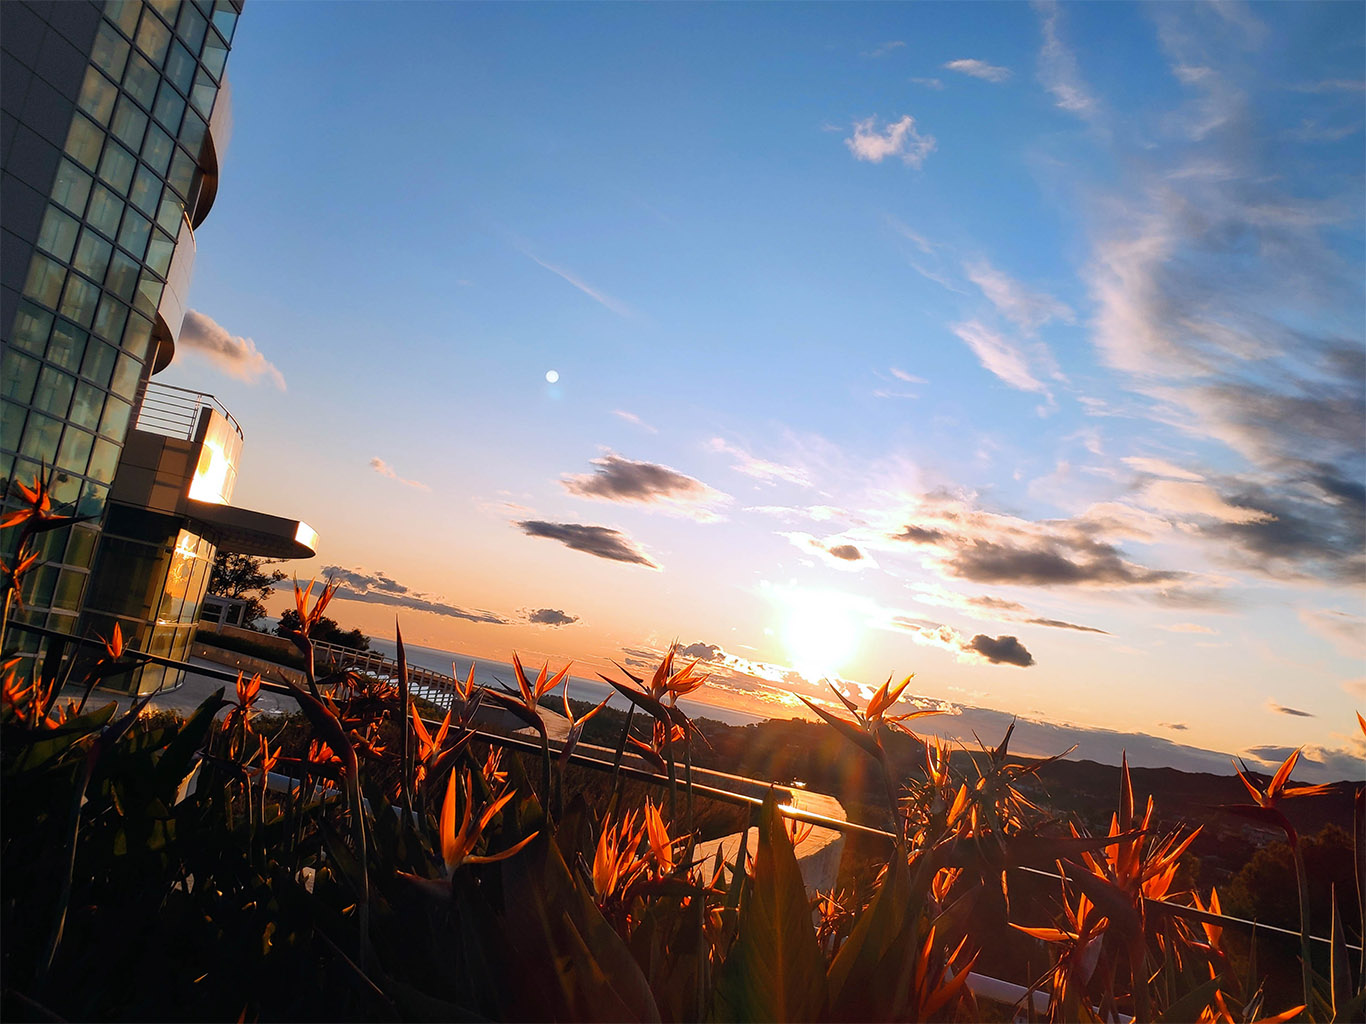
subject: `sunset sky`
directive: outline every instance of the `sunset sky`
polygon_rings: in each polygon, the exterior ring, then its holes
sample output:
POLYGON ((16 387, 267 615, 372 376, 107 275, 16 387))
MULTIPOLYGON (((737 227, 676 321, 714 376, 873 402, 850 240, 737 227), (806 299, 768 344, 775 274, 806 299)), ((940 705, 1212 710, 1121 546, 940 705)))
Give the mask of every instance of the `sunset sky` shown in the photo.
POLYGON ((1366 247, 1363 142, 1363 5, 546 5, 260 4, 247 6, 229 62, 236 122, 214 214, 203 227, 188 319, 175 364, 158 379, 216 393, 247 435, 235 504, 305 518, 321 535, 317 560, 285 566, 303 578, 330 570, 348 585, 329 611, 344 624, 389 637, 396 611, 410 640, 498 661, 575 658, 585 674, 613 659, 647 660, 674 639, 710 660, 722 683, 746 672, 810 696, 821 675, 867 684, 913 672, 922 697, 1268 761, 1303 743, 1322 777, 1360 777, 1363 749, 1353 710, 1366 710, 1366 247))

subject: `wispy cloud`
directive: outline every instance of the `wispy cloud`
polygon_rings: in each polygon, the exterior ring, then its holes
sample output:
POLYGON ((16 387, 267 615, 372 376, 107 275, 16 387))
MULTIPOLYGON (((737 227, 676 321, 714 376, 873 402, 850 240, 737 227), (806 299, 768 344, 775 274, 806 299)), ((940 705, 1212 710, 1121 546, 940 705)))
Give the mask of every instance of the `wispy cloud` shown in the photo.
POLYGON ((629 460, 609 451, 604 457, 590 461, 595 468, 591 473, 565 476, 560 480, 567 492, 580 497, 608 501, 640 504, 707 522, 719 520, 716 506, 729 500, 728 496, 685 474, 661 464, 629 460))
POLYGON ((1057 320, 1069 324, 1075 322, 1075 315, 1069 306, 1048 294, 1034 291, 983 259, 965 265, 964 270, 969 278, 1000 313, 1022 330, 1031 334, 1052 320, 1057 320))
POLYGON ((1315 634, 1328 641, 1342 654, 1347 657, 1366 658, 1366 619, 1359 614, 1329 609, 1302 609, 1298 614, 1300 621, 1315 634))
POLYGON ((1270 711, 1277 714, 1296 717, 1317 717, 1311 712, 1285 706, 1278 703, 1271 699, 1267 699, 1265 707, 1270 711))
POLYGON ((1012 74, 1010 68, 994 65, 979 59, 957 59, 942 64, 944 69, 994 83, 1005 82, 1012 74))
POLYGON ((1175 465, 1169 461, 1157 458, 1134 456, 1121 459, 1124 464, 1139 472, 1155 476, 1188 481, 1201 481, 1205 478, 1199 474, 1175 465))
POLYGON ((1050 618, 1029 618, 1020 620, 1029 624, 1094 634, 1111 635, 1108 631, 1098 628, 1050 618))
POLYGON ((232 335, 211 318, 194 310, 186 310, 178 342, 182 349, 200 355, 220 370, 230 376, 248 383, 255 383, 264 379, 282 391, 286 390, 285 379, 279 370, 259 351, 252 338, 232 335))
POLYGON ((843 140, 857 160, 879 163, 889 157, 899 157, 907 166, 919 169, 936 147, 936 139, 928 134, 923 136, 917 131, 915 119, 909 115, 903 115, 898 121, 888 124, 881 130, 876 129, 876 117, 871 117, 854 123, 852 136, 843 140))
POLYGON ((1039 56, 1039 80, 1053 96, 1056 104, 1059 108, 1084 118, 1092 118, 1098 111, 1098 103, 1083 80, 1074 54, 1062 41, 1059 31, 1060 6, 1053 0, 1035 0, 1034 7, 1040 18, 1043 41, 1039 56))
POLYGON ((611 414, 625 421, 631 423, 652 434, 658 433, 657 428, 647 423, 637 415, 631 412, 623 410, 613 410, 611 414))
POLYGON ((1041 393, 1046 391, 1044 384, 1031 372, 1028 359, 1022 347, 1007 337, 976 320, 972 320, 952 325, 952 330, 971 350, 983 367, 1011 386, 1020 390, 1041 393))
POLYGON ((395 480, 404 485, 424 491, 431 491, 430 486, 418 480, 408 479, 402 477, 380 457, 372 457, 369 464, 372 470, 384 477, 395 480))
POLYGON ((936 91, 942 91, 945 87, 943 81, 936 77, 913 77, 911 80, 913 84, 918 84, 936 91))
POLYGON ((648 558, 636 543, 622 531, 601 526, 551 522, 540 520, 525 520, 514 523, 525 535, 555 540, 573 550, 584 552, 607 560, 639 565, 658 570, 659 566, 648 558))
POLYGON ((781 481, 804 487, 814 486, 809 475, 803 468, 778 463, 756 457, 739 447, 716 436, 709 441, 710 450, 730 455, 737 460, 731 468, 743 474, 766 483, 781 481))
POLYGON ((340 584, 337 593, 337 598, 365 603, 380 604, 485 624, 506 625, 510 620, 493 612, 467 609, 452 603, 442 596, 415 591, 393 579, 383 572, 369 572, 363 568, 347 568, 330 564, 321 568, 322 577, 340 584))
POLYGON ((898 50, 905 48, 907 44, 901 40, 892 40, 883 43, 870 50, 862 52, 861 56, 872 59, 878 59, 886 56, 898 50))
POLYGON ((610 311, 624 318, 630 318, 633 314, 627 306, 598 289, 588 284, 573 273, 561 267, 548 262, 526 249, 522 249, 523 254, 540 266, 556 275, 610 311))
POLYGON ((1158 628, 1171 632, 1210 635, 1217 635, 1215 630, 1207 626, 1195 623, 1183 622, 1158 626, 1158 628))

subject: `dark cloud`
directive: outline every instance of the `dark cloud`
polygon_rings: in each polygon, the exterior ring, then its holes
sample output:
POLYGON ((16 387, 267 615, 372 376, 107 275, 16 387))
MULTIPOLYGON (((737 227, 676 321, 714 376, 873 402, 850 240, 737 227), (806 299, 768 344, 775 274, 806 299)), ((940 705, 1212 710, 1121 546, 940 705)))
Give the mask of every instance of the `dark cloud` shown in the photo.
POLYGON ((1266 705, 1268 709, 1278 714, 1297 717, 1316 717, 1314 713, 1294 708, 1281 705, 1269 700, 1266 705))
POLYGON ((641 565, 653 569, 660 567, 649 560, 630 538, 620 531, 600 526, 527 520, 514 523, 525 535, 555 540, 574 550, 580 551, 609 560, 641 565))
POLYGON ((863 556, 861 551, 855 546, 851 544, 843 544, 830 547, 826 549, 831 556, 847 561, 855 561, 860 560, 863 556))
POLYGON ((685 659, 696 660, 707 662, 716 661, 724 657, 724 651, 717 645, 698 642, 679 648, 677 655, 685 659))
POLYGON ((1032 624, 1056 628, 1106 635, 1111 635, 1108 631, 1101 629, 1049 618, 1031 618, 1022 621, 1032 624))
POLYGON ((1044 537, 1026 545, 1006 539, 999 541, 968 539, 948 557, 946 565, 955 575, 981 583, 1046 586, 1064 584, 1140 585, 1179 581, 1189 574, 1171 571, 1153 570, 1125 561, 1117 548, 1108 543, 1081 536, 1066 537, 1044 537))
POLYGON ((562 611, 557 609, 542 608, 531 611, 528 615, 528 623, 551 626, 563 626, 579 621, 578 617, 569 615, 562 611))
POLYGON ((1220 542, 1221 561, 1277 577, 1293 576, 1356 581, 1366 576, 1366 494, 1360 484, 1317 466, 1303 474, 1282 476, 1279 492, 1226 480, 1228 503, 1256 510, 1264 515, 1256 521, 1220 523, 1205 527, 1203 533, 1220 542))
POLYGON ((360 568, 352 569, 331 565, 322 567, 322 577, 338 583, 337 597, 341 599, 385 605, 487 624, 509 624, 510 620, 488 611, 466 609, 450 603, 440 596, 418 593, 382 573, 370 573, 360 568))
POLYGON ((901 533, 892 535, 892 539, 906 541, 914 543, 934 543, 944 539, 948 534, 943 530, 908 525, 903 528, 901 533))
MULTIPOLYGON (((1282 762, 1299 748, 1279 745, 1264 745, 1250 748, 1244 752, 1255 759, 1268 763, 1277 764, 1282 762)), ((1306 756, 1302 756, 1300 760, 1313 760, 1306 756)))
POLYGON ((1159 723, 1160 727, 1178 731, 1186 731, 1190 727, 1185 723, 1180 722, 1174 723, 1165 723, 1159 723))
MULTIPOLYGON (((674 506, 676 511, 684 511, 677 506, 713 503, 726 497, 700 481, 663 465, 629 460, 610 452, 602 458, 591 460, 596 469, 591 473, 564 477, 561 481, 566 490, 577 496, 610 501, 649 504, 663 503, 674 506)), ((714 514, 694 508, 688 513, 713 519, 714 514)))
POLYGON ((1011 664, 1024 667, 1032 666, 1036 661, 1030 652, 1013 636, 1002 636, 995 638, 982 634, 977 634, 964 646, 965 650, 974 651, 994 664, 1011 664))

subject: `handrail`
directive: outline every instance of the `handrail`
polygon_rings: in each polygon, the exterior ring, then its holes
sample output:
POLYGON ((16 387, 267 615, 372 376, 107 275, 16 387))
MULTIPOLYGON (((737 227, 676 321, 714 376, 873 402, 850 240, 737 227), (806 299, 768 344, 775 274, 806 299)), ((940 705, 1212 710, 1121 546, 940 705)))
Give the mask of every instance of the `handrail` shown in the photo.
MULTIPOLYGON (((1156 912, 1206 923, 1265 931, 1296 938, 1301 934, 1292 929, 1143 897, 1144 907, 1156 912)), ((882 829, 824 815, 783 803, 777 808, 784 817, 816 826, 893 843, 899 841, 897 836, 882 829)), ((590 756, 584 751, 585 745, 580 743, 570 754, 570 760, 585 767, 605 771, 619 770, 625 777, 656 785, 667 785, 670 779, 655 772, 623 763, 617 768, 613 762, 590 756)), ((124 653, 152 664, 175 668, 234 684, 242 674, 189 663, 130 649, 124 653)), ((478 740, 536 756, 542 755, 541 743, 524 737, 471 729, 478 740)), ((692 788, 695 794, 735 805, 756 809, 762 806, 764 799, 694 782, 692 788)), ((104 647, 103 641, 19 622, 11 622, 9 627, 43 636, 87 646, 104 647)), ((261 690, 297 699, 298 688, 262 679, 261 690)), ((1017 870, 1038 876, 1061 881, 1062 874, 1018 865, 1017 870)), ((1311 935, 1309 940, 1332 946, 1332 938, 1311 935)), ((1361 953, 1362 945, 1343 943, 1348 950, 1361 953)), ((758 786, 775 784, 749 779, 758 786)), ((439 722, 428 720, 430 725, 439 726, 439 722)), ((552 751, 557 753, 560 747, 552 745, 552 751)))
POLYGON ((213 408, 228 420, 240 439, 244 436, 240 425, 223 404, 212 394, 149 380, 143 392, 136 425, 137 429, 185 440, 194 440, 202 408, 213 408))

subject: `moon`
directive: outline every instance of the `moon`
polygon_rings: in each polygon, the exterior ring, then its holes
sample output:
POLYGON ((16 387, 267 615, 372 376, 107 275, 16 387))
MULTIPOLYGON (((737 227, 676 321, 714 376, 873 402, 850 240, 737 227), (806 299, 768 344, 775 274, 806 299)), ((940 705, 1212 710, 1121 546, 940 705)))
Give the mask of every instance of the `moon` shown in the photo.
POLYGON ((545 379, 547 383, 554 384, 559 381, 560 375, 557 370, 552 369, 545 372, 545 379))

